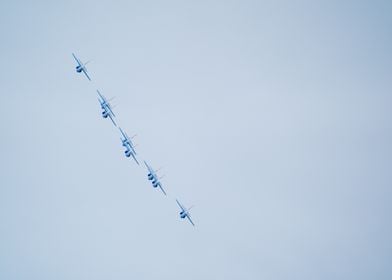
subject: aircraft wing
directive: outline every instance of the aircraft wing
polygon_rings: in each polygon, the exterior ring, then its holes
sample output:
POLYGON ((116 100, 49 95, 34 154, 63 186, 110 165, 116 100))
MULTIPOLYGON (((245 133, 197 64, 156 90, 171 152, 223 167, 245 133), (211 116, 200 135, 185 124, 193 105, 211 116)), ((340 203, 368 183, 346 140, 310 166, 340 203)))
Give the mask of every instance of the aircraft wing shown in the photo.
POLYGON ((106 104, 106 105, 111 112, 111 109, 109 103, 105 97, 105 96, 101 94, 99 90, 97 90, 97 92, 100 97, 102 101, 102 103, 106 104))
POLYGON ((97 92, 100 97, 102 101, 102 102, 106 103, 106 99, 105 98, 99 91, 98 89, 97 92))
POLYGON ((176 198, 176 201, 179 206, 182 210, 182 211, 186 211, 186 210, 178 200, 176 198))
POLYGON ((162 192, 166 195, 167 195, 165 191, 161 185, 160 181, 159 183, 159 186, 162 192))
POLYGON ((144 162, 145 164, 149 172, 149 173, 153 174, 154 173, 152 169, 146 162, 145 160, 144 162))
POLYGON ((79 65, 80 66, 81 66, 81 62, 80 61, 73 52, 72 54, 73 56, 76 61, 79 65))
POLYGON ((135 155, 137 154, 136 151, 135 151, 131 141, 129 141, 129 145, 131 150, 132 150, 135 155))
POLYGON ((127 140, 127 136, 126 135, 120 127, 119 128, 119 129, 121 133, 125 140, 126 138, 127 140))
POLYGON ((186 215, 188 216, 186 216, 192 225, 195 226, 195 225, 191 219, 189 214, 186 215))
POLYGON ((165 195, 167 195, 165 191, 160 184, 159 186, 161 190, 164 194, 165 195))
POLYGON ((114 120, 111 113, 108 114, 108 115, 111 120, 116 127, 117 125, 114 120))
POLYGON ((132 152, 131 154, 132 156, 135 161, 138 165, 140 165, 135 156, 132 152))
POLYGON ((106 105, 111 114, 115 117, 115 115, 111 108, 110 103, 108 103, 105 99, 106 105))
POLYGON ((83 72, 90 81, 91 81, 91 79, 87 73, 87 71, 84 67, 82 70, 83 72))
POLYGON ((133 142, 132 141, 130 137, 129 139, 129 136, 125 133, 124 132, 124 137, 127 141, 130 149, 132 150, 135 155, 137 154, 134 148, 133 142))

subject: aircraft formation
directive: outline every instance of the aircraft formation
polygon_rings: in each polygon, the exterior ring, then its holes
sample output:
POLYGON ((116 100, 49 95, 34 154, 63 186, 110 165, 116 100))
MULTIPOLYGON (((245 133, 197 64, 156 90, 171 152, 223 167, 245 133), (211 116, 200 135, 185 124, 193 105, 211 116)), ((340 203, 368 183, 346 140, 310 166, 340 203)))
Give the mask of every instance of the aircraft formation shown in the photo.
MULTIPOLYGON (((141 165, 137 159, 137 154, 135 150, 135 146, 132 140, 136 135, 129 137, 118 125, 115 120, 116 116, 113 111, 113 107, 108 99, 97 89, 98 99, 102 112, 102 116, 105 120, 109 117, 114 126, 119 130, 122 145, 125 149, 124 153, 127 158, 132 157, 136 164, 139 166, 141 165)), ((151 183, 153 188, 159 188, 166 197, 167 194, 160 181, 164 176, 159 177, 157 173, 160 170, 155 170, 144 160, 144 164, 147 170, 147 178, 151 183)), ((193 206, 187 208, 176 199, 176 202, 180 209, 179 215, 181 219, 187 219, 194 227, 195 225, 190 214, 190 210, 193 206)), ((92 81, 88 73, 86 66, 90 61, 83 63, 73 52, 72 55, 77 63, 76 70, 77 73, 82 73, 86 76, 89 81, 92 81)))

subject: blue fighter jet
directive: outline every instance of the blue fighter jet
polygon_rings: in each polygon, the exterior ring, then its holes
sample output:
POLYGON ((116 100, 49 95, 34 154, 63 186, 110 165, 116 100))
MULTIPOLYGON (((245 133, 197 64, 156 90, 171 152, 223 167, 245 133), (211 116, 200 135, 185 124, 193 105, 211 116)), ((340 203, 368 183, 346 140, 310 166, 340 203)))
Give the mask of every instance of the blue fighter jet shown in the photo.
POLYGON ((137 135, 132 136, 131 138, 119 127, 122 137, 120 137, 121 141, 122 141, 122 145, 126 148, 125 153, 124 151, 126 157, 128 157, 132 156, 136 163, 139 165, 139 163, 136 158, 136 152, 134 148, 136 146, 132 143, 131 139, 135 137, 137 135))
POLYGON ((117 125, 114 120, 115 115, 112 110, 112 107, 108 100, 97 90, 97 92, 99 96, 98 100, 100 103, 102 111, 102 117, 105 118, 109 117, 115 126, 117 126, 117 125))
POLYGON ((191 217, 189 211, 193 206, 192 205, 189 209, 185 208, 176 198, 177 205, 178 204, 181 209, 180 214, 180 218, 183 219, 187 218, 194 227, 195 225, 191 219, 191 217))
POLYGON ((166 195, 166 193, 162 186, 160 181, 159 181, 163 176, 162 177, 158 177, 156 173, 159 171, 157 170, 155 170, 144 161, 145 164, 148 170, 148 176, 147 174, 148 180, 152 181, 151 182, 153 187, 155 188, 159 187, 164 194, 166 195))
POLYGON ((72 54, 78 65, 76 67, 76 72, 79 73, 83 72, 90 81, 91 81, 91 80, 88 74, 87 75, 87 70, 86 66, 89 62, 89 61, 85 63, 83 63, 80 59, 79 60, 73 52, 72 54))

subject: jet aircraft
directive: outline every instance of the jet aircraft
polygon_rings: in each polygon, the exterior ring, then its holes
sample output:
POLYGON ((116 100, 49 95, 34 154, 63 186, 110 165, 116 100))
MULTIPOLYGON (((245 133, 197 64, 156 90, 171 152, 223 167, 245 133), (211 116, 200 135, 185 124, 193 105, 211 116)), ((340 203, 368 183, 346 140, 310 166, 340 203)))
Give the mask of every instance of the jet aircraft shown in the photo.
POLYGON ((159 181, 162 177, 159 178, 156 173, 159 171, 157 170, 155 170, 144 161, 145 164, 149 172, 147 176, 149 178, 147 179, 151 181, 153 187, 155 188, 159 187, 164 194, 166 195, 166 193, 162 186, 160 181, 159 181))
POLYGON ((185 208, 176 198, 177 205, 178 204, 181 209, 180 214, 180 218, 183 219, 187 218, 194 227, 195 225, 191 219, 191 217, 189 211, 193 206, 192 205, 189 209, 185 208))
POLYGON ((83 63, 80 59, 79 60, 73 52, 72 54, 78 65, 76 67, 76 72, 80 73, 83 72, 90 81, 91 81, 91 80, 88 74, 87 75, 87 70, 86 66, 89 62, 89 61, 85 63, 83 63))
POLYGON ((109 117, 115 126, 117 126, 117 125, 114 120, 115 115, 112 110, 112 107, 108 100, 97 90, 99 97, 98 99, 100 103, 102 111, 102 117, 105 118, 109 117))
POLYGON ((130 138, 123 130, 119 127, 122 137, 120 138, 122 142, 122 145, 126 148, 125 153, 124 151, 126 157, 128 157, 132 156, 136 163, 139 165, 139 163, 136 158, 136 152, 134 148, 136 146, 132 143, 131 139, 135 137, 136 135, 130 138))

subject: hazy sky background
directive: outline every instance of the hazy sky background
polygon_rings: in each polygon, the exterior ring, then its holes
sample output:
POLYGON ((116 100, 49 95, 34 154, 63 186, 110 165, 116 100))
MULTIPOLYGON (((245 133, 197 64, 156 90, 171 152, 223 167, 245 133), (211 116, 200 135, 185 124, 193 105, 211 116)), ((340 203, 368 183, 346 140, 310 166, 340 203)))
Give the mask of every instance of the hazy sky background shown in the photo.
POLYGON ((392 76, 392 1, 194 1, 0 1, 1 62, 0 87, 2 105, 1 128, 0 243, 0 279, 73 279, 198 279, 392 279, 392 233, 392 147, 392 76), (118 122, 130 135, 136 133, 140 159, 145 159, 155 167, 163 166, 163 183, 170 197, 151 187, 144 168, 124 157, 118 132, 110 121, 102 118, 95 89, 114 99, 118 122), (196 227, 179 219, 176 196, 186 205, 196 205, 192 212, 196 227), (92 82, 76 72, 72 51, 84 61, 92 60, 88 67, 92 82))

